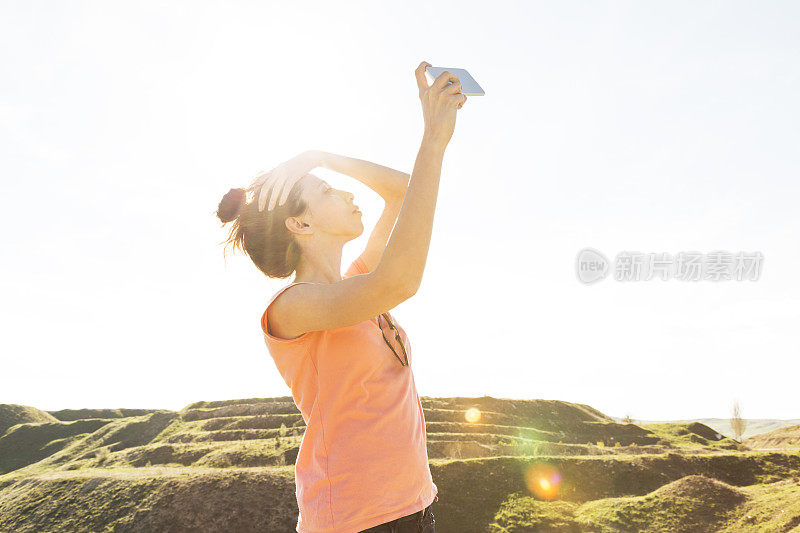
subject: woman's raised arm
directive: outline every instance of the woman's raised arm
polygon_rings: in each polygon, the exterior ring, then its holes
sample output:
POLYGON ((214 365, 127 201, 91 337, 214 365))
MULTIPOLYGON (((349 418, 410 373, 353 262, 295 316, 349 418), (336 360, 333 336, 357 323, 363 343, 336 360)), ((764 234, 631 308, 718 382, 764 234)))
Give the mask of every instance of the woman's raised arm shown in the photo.
POLYGON ((402 207, 395 226, 382 257, 373 274, 380 277, 397 280, 408 296, 415 294, 421 282, 429 248, 444 153, 454 131, 457 111, 467 99, 461 92, 461 84, 457 77, 444 71, 429 87, 425 75, 426 62, 422 62, 415 71, 425 124, 423 137, 402 207))
POLYGON ((383 198, 387 203, 397 199, 402 199, 406 192, 410 177, 408 173, 403 172, 375 163, 342 155, 319 151, 317 157, 320 162, 320 166, 354 178, 367 186, 383 198))

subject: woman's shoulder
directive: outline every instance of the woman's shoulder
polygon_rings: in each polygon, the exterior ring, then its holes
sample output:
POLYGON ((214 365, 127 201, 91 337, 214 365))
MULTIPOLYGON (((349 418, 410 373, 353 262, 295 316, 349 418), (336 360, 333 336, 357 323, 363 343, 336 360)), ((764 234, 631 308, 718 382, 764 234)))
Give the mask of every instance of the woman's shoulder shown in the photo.
MULTIPOLYGON (((280 325, 276 323, 274 309, 279 297, 292 287, 302 284, 317 284, 314 282, 300 281, 296 281, 281 288, 271 296, 261 316, 261 327, 266 339, 269 343, 279 344, 298 343, 311 337, 311 334, 316 332, 308 332, 295 337, 289 337, 288 335, 282 334, 280 325)), ((356 275, 369 273, 362 255, 356 258, 342 276, 343 279, 356 275)))
POLYGON ((310 337, 313 332, 307 332, 298 336, 290 337, 281 334, 280 326, 275 323, 274 311, 276 300, 290 288, 300 284, 309 283, 314 282, 294 282, 283 287, 273 294, 261 316, 261 327, 267 341, 281 344, 285 344, 304 340, 310 337))

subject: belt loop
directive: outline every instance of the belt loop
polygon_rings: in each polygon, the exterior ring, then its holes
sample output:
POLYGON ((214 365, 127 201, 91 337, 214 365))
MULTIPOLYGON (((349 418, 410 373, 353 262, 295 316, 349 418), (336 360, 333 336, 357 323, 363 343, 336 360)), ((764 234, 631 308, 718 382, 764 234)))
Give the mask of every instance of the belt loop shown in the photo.
POLYGON ((417 528, 419 532, 422 532, 423 522, 427 508, 424 508, 424 509, 420 511, 418 521, 418 526, 417 528))

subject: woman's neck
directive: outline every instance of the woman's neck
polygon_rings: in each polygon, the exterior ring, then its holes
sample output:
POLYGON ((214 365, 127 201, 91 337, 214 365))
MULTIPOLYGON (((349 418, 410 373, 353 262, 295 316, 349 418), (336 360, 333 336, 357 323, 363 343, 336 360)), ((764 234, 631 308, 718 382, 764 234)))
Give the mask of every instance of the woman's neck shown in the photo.
POLYGON ((333 283, 342 280, 341 271, 341 266, 342 244, 334 244, 324 249, 319 247, 314 250, 303 250, 297 269, 296 267, 294 282, 333 283))

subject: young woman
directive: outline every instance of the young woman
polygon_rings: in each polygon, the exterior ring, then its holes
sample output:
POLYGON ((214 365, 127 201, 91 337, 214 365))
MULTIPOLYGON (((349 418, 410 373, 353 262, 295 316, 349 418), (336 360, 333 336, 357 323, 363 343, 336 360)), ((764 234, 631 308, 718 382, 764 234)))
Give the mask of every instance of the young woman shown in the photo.
POLYGON ((458 79, 445 71, 429 87, 425 75, 426 61, 415 70, 425 127, 411 178, 407 174, 368 162, 318 151, 308 151, 256 178, 248 189, 231 189, 221 200, 217 214, 223 222, 234 221, 227 242, 244 251, 266 276, 283 279, 295 273, 295 281, 273 294, 260 319, 266 345, 302 414, 306 427, 295 464, 296 495, 299 511, 296 531, 303 533, 434 532, 433 504, 439 491, 432 479, 428 462, 424 416, 411 369, 412 357, 408 336, 389 311, 415 294, 421 282, 429 246, 444 152, 454 130, 457 110, 466 102, 458 79), (309 171, 320 166, 351 176, 375 190, 385 201, 385 208, 362 253, 341 276, 341 257, 344 244, 362 234, 364 227, 351 193, 333 188, 309 171))

